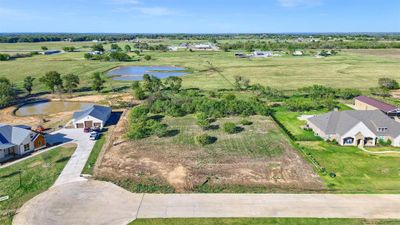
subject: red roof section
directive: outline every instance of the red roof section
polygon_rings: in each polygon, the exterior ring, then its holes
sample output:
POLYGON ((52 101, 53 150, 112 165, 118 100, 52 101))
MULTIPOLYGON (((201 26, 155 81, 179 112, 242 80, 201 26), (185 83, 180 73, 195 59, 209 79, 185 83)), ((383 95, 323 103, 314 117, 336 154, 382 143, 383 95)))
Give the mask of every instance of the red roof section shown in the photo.
POLYGON ((374 107, 386 113, 397 109, 397 107, 375 99, 365 96, 359 96, 355 98, 355 99, 365 103, 374 107))

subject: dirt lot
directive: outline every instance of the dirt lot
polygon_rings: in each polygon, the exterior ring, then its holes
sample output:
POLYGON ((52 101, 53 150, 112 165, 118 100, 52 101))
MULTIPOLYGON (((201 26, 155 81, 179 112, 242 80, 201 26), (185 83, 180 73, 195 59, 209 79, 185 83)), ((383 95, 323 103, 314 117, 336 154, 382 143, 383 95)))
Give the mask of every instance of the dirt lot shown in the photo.
MULTIPOLYGON (((229 135, 224 133, 221 128, 206 132, 218 138, 217 143, 204 147, 200 147, 194 144, 193 137, 202 131, 196 124, 192 117, 182 118, 164 118, 164 122, 172 129, 180 130, 175 137, 162 138, 152 137, 138 141, 123 141, 122 137, 126 129, 126 122, 124 118, 116 131, 115 136, 120 137, 116 145, 107 150, 100 166, 95 171, 95 176, 101 179, 111 180, 118 184, 130 184, 123 187, 135 191, 139 191, 131 185, 168 186, 173 188, 175 192, 268 192, 272 191, 283 192, 293 191, 300 192, 325 189, 320 179, 307 162, 301 157, 297 151, 290 146, 286 138, 280 131, 272 120, 266 117, 252 117, 253 125, 244 127, 246 129, 238 134, 229 135)), ((225 120, 238 122, 241 118, 230 118, 225 120)), ((144 192, 150 191, 161 192, 150 188, 144 192)), ((224 120, 219 120, 216 124, 222 124, 224 120)))

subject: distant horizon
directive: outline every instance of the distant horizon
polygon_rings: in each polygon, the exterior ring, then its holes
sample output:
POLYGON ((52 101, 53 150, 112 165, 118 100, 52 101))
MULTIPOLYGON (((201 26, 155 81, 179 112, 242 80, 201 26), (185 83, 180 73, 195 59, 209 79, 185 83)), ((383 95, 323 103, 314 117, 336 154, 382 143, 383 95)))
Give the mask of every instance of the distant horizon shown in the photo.
POLYGON ((340 34, 357 35, 380 34, 400 34, 400 32, 276 32, 278 33, 272 32, 265 32, 243 33, 236 32, 228 33, 196 33, 176 32, 172 33, 162 32, 142 33, 138 32, 39 32, 25 32, 0 32, 0 35, 15 34, 105 34, 116 35, 120 34, 137 35, 155 35, 153 34, 162 35, 282 35, 305 35, 312 34, 317 35, 340 34))

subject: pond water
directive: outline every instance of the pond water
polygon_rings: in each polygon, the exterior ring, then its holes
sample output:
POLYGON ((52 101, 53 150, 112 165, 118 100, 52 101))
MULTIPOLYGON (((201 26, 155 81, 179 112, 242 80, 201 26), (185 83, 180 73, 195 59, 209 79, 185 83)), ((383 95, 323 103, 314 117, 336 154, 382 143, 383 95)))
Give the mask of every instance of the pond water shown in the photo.
POLYGON ((185 68, 170 66, 122 66, 109 71, 106 75, 113 76, 113 80, 142 80, 144 74, 154 75, 155 76, 161 79, 166 78, 172 76, 182 76, 188 73, 185 68))
POLYGON ((89 107, 93 105, 93 103, 82 102, 78 102, 56 101, 48 101, 46 102, 40 102, 29 104, 24 105, 21 107, 15 112, 16 116, 25 116, 46 115, 53 114, 62 112, 73 111, 78 111, 89 107))

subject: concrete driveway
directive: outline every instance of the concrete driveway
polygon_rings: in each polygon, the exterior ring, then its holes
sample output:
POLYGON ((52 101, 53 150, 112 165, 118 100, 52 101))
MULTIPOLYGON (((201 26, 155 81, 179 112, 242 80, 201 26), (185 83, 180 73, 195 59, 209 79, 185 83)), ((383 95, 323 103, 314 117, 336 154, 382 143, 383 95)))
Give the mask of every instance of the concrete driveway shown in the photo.
POLYGON ((54 185, 55 186, 61 185, 67 183, 86 180, 80 176, 83 169, 94 145, 95 141, 89 140, 90 133, 84 133, 82 129, 62 129, 46 136, 47 141, 51 144, 60 143, 65 143, 69 142, 77 144, 77 148, 60 175, 56 181, 54 185))

